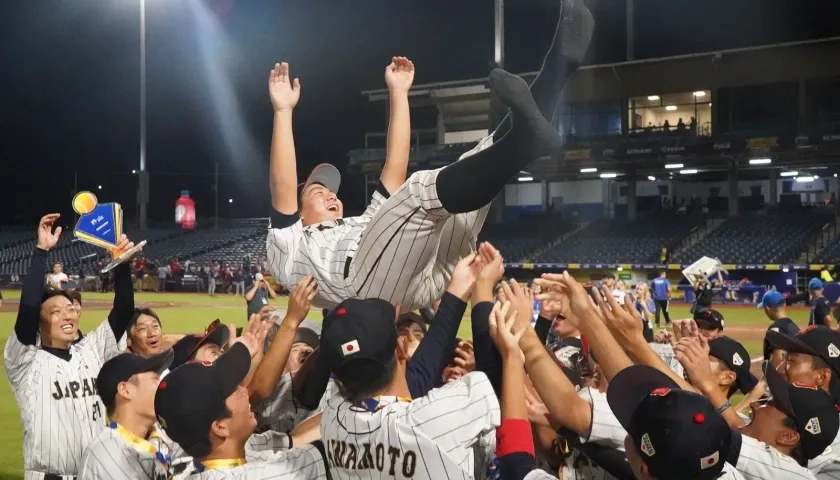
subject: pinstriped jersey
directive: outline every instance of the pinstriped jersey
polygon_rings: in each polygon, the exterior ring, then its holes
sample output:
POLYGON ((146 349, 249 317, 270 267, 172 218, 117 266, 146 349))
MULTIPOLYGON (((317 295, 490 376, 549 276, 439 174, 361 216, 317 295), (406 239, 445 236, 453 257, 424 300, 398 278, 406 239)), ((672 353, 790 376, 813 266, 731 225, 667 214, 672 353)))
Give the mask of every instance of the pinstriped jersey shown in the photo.
POLYGON ((321 425, 322 437, 333 479, 414 479, 419 480, 476 479, 474 446, 479 443, 481 437, 494 431, 500 424, 501 418, 498 400, 486 375, 481 372, 474 372, 410 402, 391 403, 374 412, 351 405, 337 392, 326 402, 321 425))
POLYGON ((293 379, 292 374, 287 372, 282 375, 275 388, 268 397, 254 408, 258 423, 258 429, 265 429, 280 432, 289 432, 300 423, 308 418, 312 412, 296 404, 293 397, 293 379))
MULTIPOLYGON (((735 468, 728 464, 725 464, 721 476, 716 480, 745 480, 745 477, 738 472, 735 468)), ((535 470, 525 476, 523 480, 556 480, 556 477, 543 471, 535 470)), ((590 477, 578 477, 582 479, 590 477)))
POLYGON ((267 240, 267 256, 269 269, 277 282, 283 285, 291 291, 307 275, 311 276, 318 282, 318 295, 312 304, 321 308, 332 308, 342 301, 356 295, 349 287, 350 278, 345 278, 346 265, 348 256, 352 256, 358 248, 362 234, 375 213, 386 200, 379 192, 374 192, 371 202, 362 215, 324 222, 303 227, 300 219, 290 226, 282 228, 273 228, 270 224, 267 240))
POLYGON ((743 476, 747 480, 764 480, 768 479, 781 480, 809 480, 815 478, 807 469, 801 466, 792 458, 782 453, 771 446, 750 437, 742 435, 741 449, 735 467, 743 476))
MULTIPOLYGON (((615 449, 624 452, 624 440, 627 434, 611 410, 607 401, 606 394, 592 388, 583 388, 578 395, 592 405, 591 423, 589 436, 580 438, 582 443, 591 443, 615 449)), ((561 469, 561 479, 566 480, 615 480, 615 477, 592 461, 584 454, 578 450, 572 449, 571 453, 565 460, 565 464, 561 469)))
POLYGON ((68 475, 77 475, 81 467, 84 450, 106 425, 105 410, 96 390, 95 380, 103 363, 120 353, 110 325, 107 320, 79 342, 70 346, 70 361, 64 360, 36 346, 22 344, 13 332, 5 344, 5 367, 16 401, 20 407, 24 433, 24 470, 29 471, 68 475))
POLYGON ((826 450, 823 454, 809 461, 808 466, 808 470, 819 480, 840 480, 840 434, 839 432, 833 443, 826 450))
POLYGON ((224 468, 210 469, 199 472, 195 468, 194 464, 190 464, 190 469, 174 476, 172 480, 311 480, 326 479, 326 466, 322 455, 318 448, 312 445, 302 447, 283 452, 277 452, 261 461, 255 461, 249 460, 243 465, 232 468, 224 468))
POLYGON ((137 480, 167 480, 168 476, 167 467, 156 458, 155 454, 158 450, 157 446, 147 441, 148 448, 136 447, 131 444, 113 428, 105 428, 85 451, 79 480, 108 480, 112 479, 137 480))

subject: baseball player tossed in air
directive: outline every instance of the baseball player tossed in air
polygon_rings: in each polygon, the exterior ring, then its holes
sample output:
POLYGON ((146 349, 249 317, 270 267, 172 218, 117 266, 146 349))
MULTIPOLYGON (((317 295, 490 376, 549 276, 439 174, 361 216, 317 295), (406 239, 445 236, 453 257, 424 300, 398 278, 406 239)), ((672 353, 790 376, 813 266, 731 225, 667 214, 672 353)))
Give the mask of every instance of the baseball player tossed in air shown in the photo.
MULTIPOLYGON (((58 242, 62 229, 54 226, 60 214, 49 214, 41 218, 38 228, 37 243, 29 271, 24 280, 15 328, 5 345, 5 368, 16 400, 20 408, 24 432, 24 480, 51 480, 79 474, 84 450, 106 425, 105 412, 97 392, 95 380, 103 363, 119 354, 117 342, 123 336, 134 311, 134 300, 130 267, 125 262, 114 269, 115 289, 114 305, 106 321, 76 343, 78 316, 66 292, 59 290, 45 291, 44 278, 48 253, 58 242)), ((122 250, 133 246, 123 234, 118 247, 122 250)))
POLYGON ((490 72, 490 87, 511 112, 499 128, 458 161, 441 169, 415 172, 406 180, 410 143, 408 92, 414 77, 414 65, 406 58, 394 58, 384 74, 390 93, 390 121, 385 165, 369 206, 361 216, 343 218, 343 205, 336 195, 341 179, 336 167, 324 164, 315 167, 299 191, 291 114, 300 97, 300 82, 290 77, 288 64, 276 64, 269 77, 269 92, 275 112, 270 167, 273 212, 267 242, 267 255, 273 276, 291 290, 306 274, 315 277, 319 288, 315 306, 332 308, 346 298, 381 298, 401 305, 405 312, 426 306, 439 298, 457 261, 474 249, 476 237, 483 224, 489 205, 509 180, 534 160, 545 158, 561 161, 563 150, 562 138, 546 118, 551 118, 568 77, 576 70, 587 50, 594 23, 582 0, 564 0, 558 28, 540 74, 529 89, 525 81, 498 68, 490 72))
POLYGON ((150 437, 160 435, 155 431, 156 419, 154 407, 154 398, 163 373, 170 365, 174 355, 171 349, 156 355, 144 357, 131 353, 124 353, 106 362, 100 371, 96 381, 97 390, 111 422, 88 447, 84 454, 79 480, 106 480, 119 478, 127 480, 167 480, 169 476, 170 453, 165 442, 151 442, 150 437))

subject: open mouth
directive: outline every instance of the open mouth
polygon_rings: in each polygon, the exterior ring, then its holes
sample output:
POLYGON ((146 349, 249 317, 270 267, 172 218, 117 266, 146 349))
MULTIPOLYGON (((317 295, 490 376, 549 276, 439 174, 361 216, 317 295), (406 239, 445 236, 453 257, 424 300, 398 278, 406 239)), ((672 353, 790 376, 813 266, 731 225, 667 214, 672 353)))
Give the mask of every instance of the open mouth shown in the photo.
POLYGON ((64 333, 69 334, 73 333, 74 331, 73 325, 71 324, 66 324, 61 326, 61 329, 64 333))
POLYGON ((158 347, 159 345, 160 347, 160 341, 156 339, 157 340, 152 340, 148 342, 148 346, 153 349, 158 347))
POLYGON ((333 212, 338 212, 338 210, 339 210, 337 205, 332 205, 328 207, 327 206, 327 210, 333 212))

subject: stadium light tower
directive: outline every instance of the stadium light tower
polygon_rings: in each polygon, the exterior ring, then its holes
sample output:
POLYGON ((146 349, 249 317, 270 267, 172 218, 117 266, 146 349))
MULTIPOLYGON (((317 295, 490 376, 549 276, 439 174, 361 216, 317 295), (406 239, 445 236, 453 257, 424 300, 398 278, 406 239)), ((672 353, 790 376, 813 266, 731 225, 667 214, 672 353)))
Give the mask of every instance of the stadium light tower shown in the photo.
POLYGON ((146 170, 146 25, 146 15, 145 0, 140 0, 140 109, 140 160, 138 180, 139 228, 143 229, 147 228, 148 181, 148 174, 146 170))

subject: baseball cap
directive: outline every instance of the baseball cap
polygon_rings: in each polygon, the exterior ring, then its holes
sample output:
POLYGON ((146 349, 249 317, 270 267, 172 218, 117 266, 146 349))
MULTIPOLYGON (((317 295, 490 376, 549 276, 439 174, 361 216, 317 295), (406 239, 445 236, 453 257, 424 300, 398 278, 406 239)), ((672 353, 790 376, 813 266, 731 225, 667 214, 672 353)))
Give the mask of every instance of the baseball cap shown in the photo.
POLYGON ((710 355, 718 359, 736 374, 736 385, 741 392, 746 394, 752 391, 758 383, 758 379, 750 372, 751 362, 749 354, 743 345, 730 337, 723 336, 709 340, 710 355))
POLYGON ((607 399, 612 411, 640 451, 641 456, 653 478, 678 478, 688 480, 702 480, 718 478, 731 454, 737 454, 740 449, 740 441, 735 433, 704 396, 680 389, 678 385, 666 375, 651 367, 640 365, 634 365, 619 372, 610 383, 607 390, 607 399))
POLYGON ((718 310, 708 309, 704 311, 696 314, 693 317, 696 322, 702 322, 703 325, 698 324, 698 327, 707 330, 716 330, 724 328, 725 322, 723 315, 718 310))
POLYGON ((263 281, 264 279, 264 275, 263 277, 262 273, 256 273, 254 277, 255 280, 258 281, 263 281))
POLYGON ((340 379, 343 373, 350 373, 347 368, 354 363, 365 361, 384 366, 388 364, 394 356, 398 336, 395 324, 396 311, 393 305, 384 300, 374 298, 370 299, 349 299, 342 302, 325 317, 320 342, 320 354, 332 372, 340 379))
POLYGON ((296 332, 296 334, 292 343, 294 344, 299 343, 303 343, 314 349, 318 348, 320 341, 319 335, 313 330, 309 328, 305 327, 299 327, 296 332))
POLYGON ((783 333, 771 330, 766 333, 766 340, 775 347, 791 353, 800 353, 819 357, 829 365, 833 373, 829 389, 836 402, 840 405, 840 333, 828 327, 822 326, 811 326, 802 330, 794 338, 783 333))
POLYGON ((305 182, 299 185, 301 192, 309 186, 316 183, 323 185, 333 192, 337 192, 340 186, 341 180, 341 176, 337 168, 331 164, 323 163, 316 166, 310 173, 305 182))
POLYGON ((784 414, 794 420, 800 437, 800 441, 805 459, 810 460, 822 454, 833 442, 840 428, 840 421, 834 401, 832 397, 814 385, 805 384, 797 382, 790 384, 785 381, 784 377, 774 369, 768 368, 766 372, 766 380, 773 405, 784 414))
POLYGON ((177 443, 189 454, 191 447, 207 439, 212 423, 217 420, 225 408, 226 399, 237 390, 248 374, 251 364, 251 358, 248 349, 242 344, 236 344, 214 362, 189 362, 172 370, 158 387, 155 398, 155 410, 158 422, 172 440, 177 443))
POLYGON ((822 280, 818 278, 812 278, 809 282, 808 286, 809 290, 819 290, 824 288, 824 284, 822 280))
POLYGON ((785 305, 785 300, 783 295, 777 291, 769 291, 764 294, 761 301, 757 306, 758 310, 764 307, 775 308, 785 305))
POLYGON ((133 353, 123 353, 109 360, 103 364, 96 379, 96 389, 103 403, 109 411, 115 407, 115 398, 119 384, 127 381, 134 375, 147 372, 155 372, 162 373, 171 365, 174 355, 172 349, 149 357, 143 357, 133 353))
POLYGON ((207 344, 214 344, 223 347, 228 343, 230 334, 229 329, 218 320, 217 320, 208 325, 205 335, 193 334, 185 336, 173 345, 174 357, 171 368, 175 368, 188 362, 200 347, 207 344))
POLYGON ((427 332, 427 324, 425 319, 420 314, 413 312, 407 312, 401 314, 398 318, 396 325, 397 330, 400 331, 410 328, 411 324, 416 324, 421 328, 423 332, 427 332))

